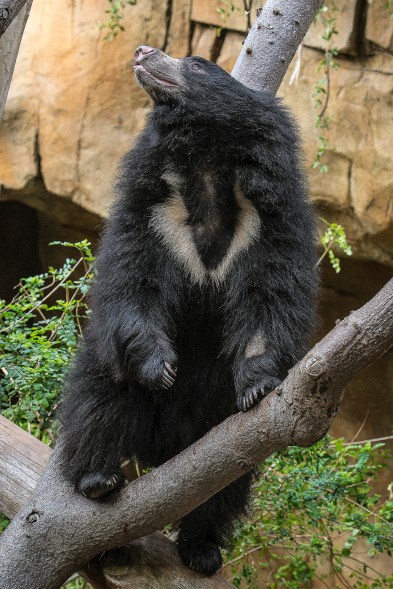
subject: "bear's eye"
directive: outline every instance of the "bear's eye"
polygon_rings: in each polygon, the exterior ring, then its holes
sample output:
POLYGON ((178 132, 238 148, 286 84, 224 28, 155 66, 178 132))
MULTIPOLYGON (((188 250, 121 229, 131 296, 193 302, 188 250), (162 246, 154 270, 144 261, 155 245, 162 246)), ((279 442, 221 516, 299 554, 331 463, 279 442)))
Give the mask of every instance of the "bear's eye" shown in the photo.
POLYGON ((196 62, 194 62, 191 67, 195 71, 202 71, 203 69, 202 65, 196 62))

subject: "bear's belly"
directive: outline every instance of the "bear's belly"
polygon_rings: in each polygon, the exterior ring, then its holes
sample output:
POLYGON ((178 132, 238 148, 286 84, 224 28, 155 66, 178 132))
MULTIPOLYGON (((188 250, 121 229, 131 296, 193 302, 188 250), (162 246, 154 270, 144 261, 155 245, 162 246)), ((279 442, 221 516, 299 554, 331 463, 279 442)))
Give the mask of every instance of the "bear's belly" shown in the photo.
POLYGON ((220 312, 220 296, 217 290, 211 291, 196 285, 190 288, 189 296, 177 325, 177 336, 174 343, 178 356, 177 376, 174 385, 166 390, 151 391, 132 387, 129 392, 135 419, 133 429, 133 445, 139 459, 146 465, 156 466, 167 460, 187 447, 201 437, 213 427, 236 411, 236 400, 231 361, 222 352, 222 341, 223 319, 220 312))
POLYGON ((167 390, 144 391, 142 395, 138 394, 137 405, 138 409, 135 415, 135 424, 132 430, 132 445, 137 457, 144 466, 158 466, 174 456, 202 437, 206 433, 236 411, 236 400, 230 372, 227 367, 217 365, 210 370, 202 373, 192 366, 178 370, 178 377, 174 386, 167 390))

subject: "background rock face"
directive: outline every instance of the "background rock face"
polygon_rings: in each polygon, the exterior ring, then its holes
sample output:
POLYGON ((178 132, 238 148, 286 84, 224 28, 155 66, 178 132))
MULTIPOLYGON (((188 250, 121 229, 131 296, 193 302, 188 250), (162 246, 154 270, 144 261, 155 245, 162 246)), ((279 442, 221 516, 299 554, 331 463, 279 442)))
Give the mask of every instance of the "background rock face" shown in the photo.
MULTIPOLYGON (((214 60, 230 72, 246 35, 247 19, 241 11, 242 1, 236 0, 232 11, 223 0, 138 0, 136 6, 126 6, 122 23, 126 29, 113 40, 104 40, 106 32, 98 27, 107 19, 108 0, 35 0, 22 43, 3 121, 0 127, 0 222, 2 226, 2 252, 0 256, 0 271, 6 277, 0 286, 6 293, 22 274, 33 273, 53 261, 53 252, 45 246, 50 240, 88 237, 94 240, 111 199, 111 183, 116 163, 143 125, 151 104, 148 96, 137 86, 129 66, 135 47, 140 44, 154 45, 177 57, 193 53, 214 60), (15 239, 24 240, 23 255, 15 255, 15 239)), ((297 61, 296 57, 279 91, 299 119, 309 165, 314 161, 317 148, 316 136, 323 134, 328 138, 328 148, 322 160, 330 167, 326 175, 310 169, 311 192, 321 215, 328 220, 343 223, 354 248, 354 258, 346 260, 338 278, 328 266, 323 271, 322 316, 321 332, 330 329, 337 317, 342 317, 372 296, 393 273, 393 116, 392 111, 393 71, 393 23, 384 1, 336 0, 337 11, 331 11, 338 33, 330 43, 340 51, 336 60, 340 67, 330 73, 328 115, 331 121, 327 132, 315 128, 314 90, 317 80, 324 77, 323 69, 317 70, 328 44, 320 38, 325 26, 316 22, 306 36, 300 58, 300 73, 296 84, 288 84, 297 61)), ((340 418, 336 421, 335 432, 351 437, 369 412, 361 437, 392 434, 393 414, 392 356, 390 353, 349 387, 340 418)))
POLYGON ((146 0, 126 9, 127 36, 121 35, 113 41, 103 41, 104 33, 98 25, 106 19, 107 0, 82 0, 50 3, 38 0, 34 4, 22 43, 1 131, 0 147, 1 181, 5 186, 15 189, 22 189, 29 179, 41 173, 46 189, 55 194, 69 199, 92 212, 104 214, 110 199, 109 181, 112 175, 112 167, 127 148, 133 135, 142 127, 149 102, 147 96, 139 90, 133 79, 129 65, 135 46, 143 38, 144 43, 162 47, 166 37, 166 3, 159 0, 146 0))
MULTIPOLYGON (((111 183, 116 163, 141 128, 150 106, 149 98, 136 84, 129 65, 135 47, 141 43, 157 46, 178 57, 193 53, 216 61, 228 71, 232 69, 245 35, 247 20, 240 0, 230 4, 221 0, 144 0, 125 8, 123 23, 126 31, 113 40, 104 40, 106 32, 98 26, 106 20, 107 0, 73 0, 48 2, 35 0, 22 43, 3 121, 0 128, 0 182, 7 189, 22 191, 17 197, 31 203, 26 185, 33 178, 41 178, 47 192, 66 199, 99 216, 105 216, 111 197, 111 183)), ((323 134, 328 140, 328 149, 322 160, 330 169, 326 175, 310 169, 312 196, 325 217, 342 222, 353 244, 355 256, 393 265, 393 164, 391 155, 393 143, 392 93, 393 89, 393 23, 384 0, 375 0, 370 4, 354 0, 341 0, 325 16, 334 18, 337 32, 329 44, 339 50, 338 69, 330 74, 330 89, 327 113, 331 121, 327 132, 315 128, 314 90, 317 80, 324 77, 323 70, 317 71, 328 42, 320 39, 326 27, 320 22, 315 23, 306 36, 301 56, 300 74, 297 84, 289 84, 292 66, 279 91, 300 119, 308 162, 314 161, 317 148, 316 136, 323 134)), ((2 198, 11 198, 7 190, 2 198)))

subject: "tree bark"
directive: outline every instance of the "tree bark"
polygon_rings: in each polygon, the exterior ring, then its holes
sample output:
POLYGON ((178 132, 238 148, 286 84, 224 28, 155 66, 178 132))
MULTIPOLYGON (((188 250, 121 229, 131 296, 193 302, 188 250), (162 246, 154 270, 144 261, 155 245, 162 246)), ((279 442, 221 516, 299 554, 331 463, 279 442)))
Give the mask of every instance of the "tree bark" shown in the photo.
POLYGON ((7 0, 0 0, 0 122, 3 113, 8 92, 12 77, 17 56, 24 29, 28 18, 32 2, 32 0, 19 0, 15 1, 7 0))
MULTIPOLYGON (((201 589, 229 589, 233 587, 219 575, 209 578, 202 578, 183 565, 173 542, 161 533, 157 532, 112 551, 109 551, 98 560, 89 563, 85 570, 80 573, 98 589, 138 588, 145 589, 193 589, 197 586, 201 589)), ((0 415, 0 512, 10 518, 14 517, 19 510, 30 498, 42 474, 52 452, 50 448, 0 415)))
POLYGON ((234 415, 210 431, 199 441, 160 467, 126 486, 113 502, 93 502, 77 494, 61 476, 54 451, 49 465, 32 498, 14 519, 0 539, 0 587, 7 589, 55 589, 94 556, 106 549, 115 548, 151 533, 169 523, 179 519, 248 470, 278 450, 288 445, 308 446, 324 436, 339 406, 343 387, 351 378, 378 358, 393 344, 393 278, 371 301, 342 321, 291 370, 284 382, 259 405, 247 413, 234 415))
POLYGON ((276 93, 281 83, 287 69, 297 49, 324 0, 268 0, 261 9, 257 10, 258 16, 244 43, 232 73, 233 76, 245 85, 256 90, 264 90, 276 93))
POLYGON ((0 38, 4 33, 17 15, 27 2, 27 0, 0 0, 0 38))

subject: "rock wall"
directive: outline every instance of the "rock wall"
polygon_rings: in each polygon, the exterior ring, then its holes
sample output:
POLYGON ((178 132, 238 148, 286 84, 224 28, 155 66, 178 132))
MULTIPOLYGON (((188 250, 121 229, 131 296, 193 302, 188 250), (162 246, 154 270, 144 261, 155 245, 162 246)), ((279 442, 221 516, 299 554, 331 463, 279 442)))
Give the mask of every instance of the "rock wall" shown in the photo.
MULTIPOLYGON (((125 31, 112 40, 105 40, 106 31, 98 26, 107 19, 108 0, 56 0, 49 3, 44 0, 35 0, 22 43, 3 121, 0 127, 0 183, 6 188, 19 191, 30 202, 27 186, 31 179, 42 178, 46 191, 70 201, 95 214, 104 216, 111 198, 111 182, 117 162, 143 124, 151 102, 135 82, 129 66, 135 46, 142 43, 160 47, 176 57, 192 52, 215 60, 230 72, 245 36, 247 18, 241 10, 242 0, 236 0, 233 10, 225 0, 139 0, 136 5, 125 7, 123 23, 125 31)), ((330 43, 339 50, 338 69, 331 72, 328 113, 331 120, 329 130, 322 132, 315 127, 314 91, 317 80, 325 75, 317 69, 327 45, 321 38, 324 29, 321 23, 313 25, 305 39, 300 60, 300 73, 296 85, 289 82, 296 58, 279 92, 299 117, 309 165, 315 158, 318 134, 326 135, 330 144, 323 160, 330 169, 326 175, 310 169, 312 195, 324 217, 344 223, 354 247, 355 256, 393 265, 393 165, 391 155, 393 148, 392 92, 393 88, 393 23, 384 0, 342 0, 334 2, 338 9, 331 11, 338 32, 330 43)))

